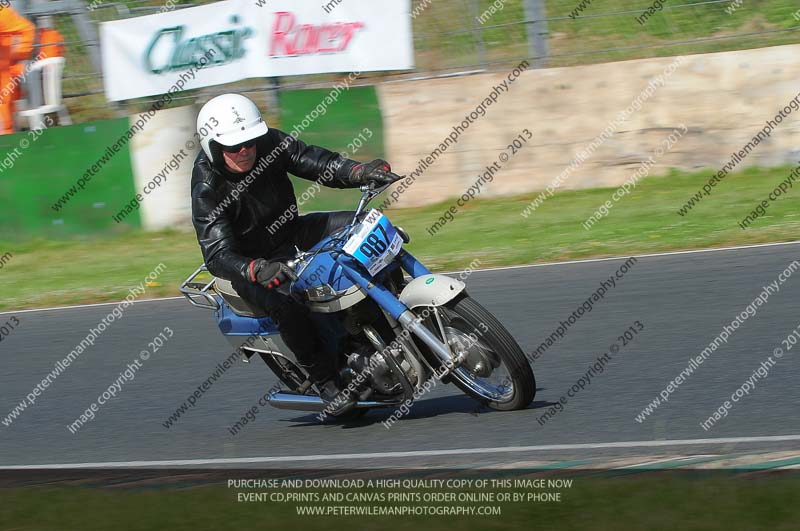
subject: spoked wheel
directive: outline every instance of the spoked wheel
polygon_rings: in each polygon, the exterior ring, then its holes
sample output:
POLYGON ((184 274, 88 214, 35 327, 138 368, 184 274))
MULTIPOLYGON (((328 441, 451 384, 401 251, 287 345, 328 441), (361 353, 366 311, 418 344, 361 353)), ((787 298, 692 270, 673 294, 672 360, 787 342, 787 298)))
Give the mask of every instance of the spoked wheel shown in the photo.
POLYGON ((431 316, 424 321, 427 327, 441 339, 443 335, 453 352, 463 351, 467 353, 463 363, 452 372, 452 382, 467 394, 492 409, 502 411, 524 409, 532 402, 536 391, 536 384, 533 372, 522 350, 508 331, 492 314, 468 296, 462 295, 442 307, 430 308, 431 316))

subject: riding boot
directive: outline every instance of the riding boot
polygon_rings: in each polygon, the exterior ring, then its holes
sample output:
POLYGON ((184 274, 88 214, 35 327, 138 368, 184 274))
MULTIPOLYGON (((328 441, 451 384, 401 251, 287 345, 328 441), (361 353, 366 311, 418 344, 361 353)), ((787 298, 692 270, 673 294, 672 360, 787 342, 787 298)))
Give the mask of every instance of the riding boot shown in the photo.
POLYGON ((333 416, 341 415, 350 411, 355 407, 356 403, 355 391, 349 387, 344 387, 336 384, 336 379, 332 378, 326 381, 316 384, 320 391, 320 396, 326 404, 325 412, 333 416))

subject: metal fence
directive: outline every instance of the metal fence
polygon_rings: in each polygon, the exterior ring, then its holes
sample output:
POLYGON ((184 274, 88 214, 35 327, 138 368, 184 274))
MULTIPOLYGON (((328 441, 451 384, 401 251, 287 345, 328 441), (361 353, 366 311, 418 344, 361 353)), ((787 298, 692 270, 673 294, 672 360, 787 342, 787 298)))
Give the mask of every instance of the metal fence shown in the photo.
MULTIPOLYGON (((366 73, 361 76, 361 84, 413 78, 450 76, 502 69, 526 58, 539 68, 557 67, 660 56, 713 52, 796 43, 800 42, 800 8, 795 0, 631 0, 412 0, 416 70, 409 72, 366 73)), ((130 0, 106 3, 71 0, 41 1, 19 0, 13 3, 17 9, 33 18, 38 13, 54 14, 57 27, 65 37, 67 63, 64 79, 64 96, 74 120, 96 119, 133 112, 148 105, 148 99, 109 105, 103 95, 102 76, 99 63, 98 26, 101 22, 212 3, 203 0, 191 2, 152 0, 130 0)), ((229 90, 252 92, 324 86, 336 77, 329 74, 275 79, 254 79, 229 85, 186 92, 175 104, 182 104, 229 90)))

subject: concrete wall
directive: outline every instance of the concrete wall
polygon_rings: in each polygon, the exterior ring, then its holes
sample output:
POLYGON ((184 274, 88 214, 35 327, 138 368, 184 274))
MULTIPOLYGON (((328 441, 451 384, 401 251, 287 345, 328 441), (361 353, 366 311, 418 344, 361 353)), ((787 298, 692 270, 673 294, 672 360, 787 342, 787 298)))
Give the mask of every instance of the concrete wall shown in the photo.
MULTIPOLYGON (((478 121, 403 194, 398 207, 438 202, 461 194, 524 127, 534 133, 531 145, 513 157, 481 195, 486 196, 510 195, 545 189, 601 132, 649 86, 657 87, 650 97, 640 98, 641 107, 614 128, 614 134, 604 142, 564 181, 562 188, 618 186, 662 143, 672 129, 684 124, 690 129, 669 152, 658 158, 649 175, 663 174, 671 167, 689 170, 712 168, 715 172, 800 91, 799 44, 751 50, 687 56, 671 75, 663 73, 676 59, 671 57, 564 68, 526 71, 478 121)), ((416 168, 420 158, 430 154, 446 135, 507 76, 502 73, 445 79, 386 84, 379 86, 379 96, 384 114, 387 158, 396 170, 406 174, 416 168)), ((740 167, 752 165, 772 166, 798 160, 799 111, 781 123, 769 139, 755 148, 740 167)))
MULTIPOLYGON (((131 141, 131 161, 136 192, 142 193, 141 214, 142 226, 147 230, 155 230, 171 227, 187 229, 191 227, 191 207, 190 186, 193 163, 201 147, 194 137, 198 108, 192 105, 168 109, 158 112, 131 141), (147 188, 149 193, 143 192, 147 188)), ((131 125, 136 122, 138 115, 130 116, 131 125)))

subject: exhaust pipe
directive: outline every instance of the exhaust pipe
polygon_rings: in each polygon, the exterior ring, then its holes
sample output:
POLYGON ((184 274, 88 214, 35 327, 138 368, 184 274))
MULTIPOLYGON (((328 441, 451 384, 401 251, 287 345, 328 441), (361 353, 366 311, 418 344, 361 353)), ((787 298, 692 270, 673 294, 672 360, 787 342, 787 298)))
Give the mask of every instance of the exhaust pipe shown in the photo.
POLYGON ((318 412, 322 412, 326 406, 325 402, 318 396, 310 395, 303 395, 278 392, 271 395, 268 399, 269 405, 279 409, 286 409, 307 411, 318 412))
MULTIPOLYGON (((296 410, 316 412, 322 412, 326 409, 327 405, 319 396, 311 395, 303 395, 280 392, 272 394, 268 399, 268 404, 279 409, 296 410)), ((358 408, 367 408, 397 406, 402 402, 357 401, 355 407, 358 408)))

